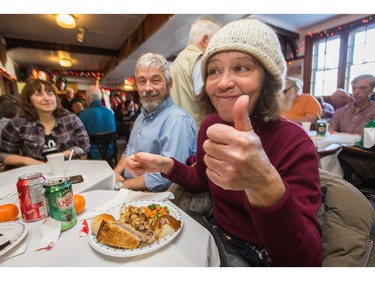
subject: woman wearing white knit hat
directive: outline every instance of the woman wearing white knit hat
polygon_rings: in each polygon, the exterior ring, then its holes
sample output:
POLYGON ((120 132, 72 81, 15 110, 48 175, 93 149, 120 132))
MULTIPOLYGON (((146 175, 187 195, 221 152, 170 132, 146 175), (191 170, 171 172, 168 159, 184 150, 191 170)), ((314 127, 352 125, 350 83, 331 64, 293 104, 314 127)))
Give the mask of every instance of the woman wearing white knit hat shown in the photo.
MULTIPOLYGON (((214 200, 213 222, 217 227, 217 232, 231 238, 224 242, 252 266, 321 266, 322 260, 321 228, 316 215, 321 203, 317 153, 311 140, 301 127, 280 117, 279 94, 283 87, 286 67, 277 36, 273 30, 265 24, 255 19, 245 19, 232 22, 223 27, 214 35, 202 59, 202 74, 205 85, 200 97, 209 116, 202 123, 198 139, 197 161, 195 166, 189 167, 170 158, 143 153, 133 156, 128 162, 129 170, 136 174, 159 171, 166 177, 191 192, 210 191, 214 200)), ((221 265, 227 265, 224 258, 221 265)))

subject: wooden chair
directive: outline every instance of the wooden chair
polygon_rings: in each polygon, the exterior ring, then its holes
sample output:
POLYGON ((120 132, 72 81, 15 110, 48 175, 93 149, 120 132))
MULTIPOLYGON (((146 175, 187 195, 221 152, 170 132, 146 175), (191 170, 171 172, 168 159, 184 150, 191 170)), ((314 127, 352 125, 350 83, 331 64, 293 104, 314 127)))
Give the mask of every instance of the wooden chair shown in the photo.
POLYGON ((321 159, 327 156, 330 156, 336 154, 336 152, 338 152, 341 148, 341 146, 339 145, 335 146, 333 146, 328 149, 317 150, 319 157, 319 159, 321 159))
MULTIPOLYGON (((92 148, 97 147, 99 151, 100 156, 99 159, 107 161, 109 165, 113 168, 116 166, 117 162, 117 145, 116 132, 113 132, 109 133, 93 135, 89 136, 92 148), (113 152, 109 156, 110 144, 114 145, 113 146, 113 152)), ((89 159, 98 159, 92 155, 90 150, 90 152, 88 158, 89 159)))

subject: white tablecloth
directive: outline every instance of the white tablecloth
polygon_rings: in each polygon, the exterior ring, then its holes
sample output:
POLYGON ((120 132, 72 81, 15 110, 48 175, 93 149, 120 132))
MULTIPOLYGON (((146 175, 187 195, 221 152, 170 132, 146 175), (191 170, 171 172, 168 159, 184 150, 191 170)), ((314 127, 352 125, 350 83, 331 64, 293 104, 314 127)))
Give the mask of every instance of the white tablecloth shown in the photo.
MULTIPOLYGON (((87 191, 100 189, 109 190, 114 190, 115 176, 113 171, 106 161, 96 160, 71 160, 66 176, 83 175, 84 182, 76 184, 73 184, 73 192, 76 194, 87 191)), ((48 164, 43 164, 39 165, 34 165, 21 167, 0 173, 0 198, 14 191, 17 191, 16 185, 19 176, 34 172, 41 172, 45 178, 50 178, 52 177, 50 168, 48 164)))
MULTIPOLYGON (((342 133, 337 133, 333 134, 327 133, 325 137, 320 137, 316 136, 316 131, 310 131, 309 134, 313 141, 318 151, 329 150, 334 149, 341 146, 345 145, 352 146, 362 138, 358 135, 342 133)), ((343 171, 338 161, 337 156, 340 150, 334 154, 325 157, 320 160, 320 168, 328 171, 338 176, 343 177, 343 171)))
MULTIPOLYGON (((5 260, 0 262, 1 267, 12 266, 55 267, 69 266, 76 267, 84 267, 88 266, 93 267, 113 266, 150 267, 160 266, 177 267, 187 267, 191 266, 198 267, 219 266, 220 262, 217 248, 213 238, 209 232, 189 216, 181 210, 184 225, 177 237, 168 244, 161 248, 153 252, 139 256, 122 258, 106 256, 93 249, 89 244, 88 237, 80 237, 79 234, 81 227, 81 219, 94 208, 98 208, 118 195, 119 191, 96 190, 83 193, 87 203, 85 211, 78 216, 78 223, 72 228, 61 233, 60 237, 56 245, 50 251, 34 251, 41 239, 41 221, 26 223, 26 227, 31 231, 30 239, 25 253, 5 260)), ((162 193, 147 193, 122 190, 124 197, 123 203, 128 199, 135 200, 138 198, 145 198, 150 199, 154 196, 162 196, 162 193)))

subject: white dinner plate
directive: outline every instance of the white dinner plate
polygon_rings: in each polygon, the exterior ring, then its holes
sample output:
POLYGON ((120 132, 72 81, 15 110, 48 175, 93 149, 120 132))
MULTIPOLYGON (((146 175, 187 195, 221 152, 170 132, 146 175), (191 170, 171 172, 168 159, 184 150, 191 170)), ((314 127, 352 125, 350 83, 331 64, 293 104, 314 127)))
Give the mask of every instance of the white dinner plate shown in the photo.
MULTIPOLYGON (((183 226, 182 214, 178 209, 168 202, 152 200, 139 200, 126 203, 125 205, 142 206, 147 206, 151 204, 158 204, 163 207, 166 206, 169 210, 171 215, 177 220, 181 220, 181 227, 173 233, 151 245, 145 247, 133 249, 123 249, 107 246, 97 242, 96 236, 93 233, 92 235, 91 226, 88 237, 89 243, 95 250, 105 255, 116 257, 129 257, 136 256, 152 252, 166 245, 172 241, 180 232, 183 226)), ((120 210, 124 204, 120 204, 102 213, 112 214, 117 220, 120 215, 120 210)))
POLYGON ((2 244, 6 242, 6 241, 10 241, 11 243, 3 249, 0 252, 0 257, 9 251, 22 241, 25 237, 27 233, 26 225, 22 222, 14 221, 15 222, 10 222, 0 223, 0 233, 4 235, 0 237, 0 244, 2 244))

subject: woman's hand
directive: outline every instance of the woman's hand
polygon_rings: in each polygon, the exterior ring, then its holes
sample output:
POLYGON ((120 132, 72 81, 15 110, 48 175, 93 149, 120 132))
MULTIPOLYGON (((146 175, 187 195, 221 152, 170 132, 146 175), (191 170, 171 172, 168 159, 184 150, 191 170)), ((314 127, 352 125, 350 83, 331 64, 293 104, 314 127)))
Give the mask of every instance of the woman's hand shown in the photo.
POLYGON ((241 96, 237 101, 233 109, 235 128, 222 124, 215 124, 208 128, 207 133, 208 138, 204 143, 203 148, 206 153, 204 160, 207 166, 207 175, 215 184, 225 189, 238 190, 246 190, 250 201, 254 205, 264 207, 272 205, 275 202, 285 193, 285 188, 280 176, 269 160, 262 146, 260 139, 253 130, 248 112, 248 96, 241 96))
POLYGON ((137 177, 142 175, 145 173, 155 173, 162 172, 168 174, 171 170, 173 166, 173 161, 171 158, 144 152, 140 152, 128 157, 127 156, 125 169, 134 176, 137 177))
POLYGON ((30 157, 26 157, 25 162, 25 163, 27 166, 32 165, 45 164, 45 162, 40 160, 35 159, 30 157))

